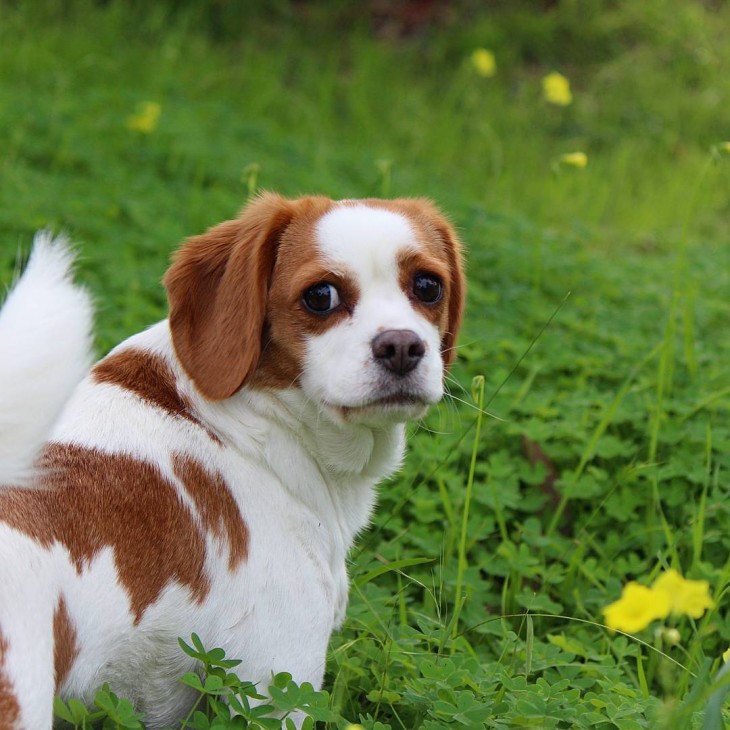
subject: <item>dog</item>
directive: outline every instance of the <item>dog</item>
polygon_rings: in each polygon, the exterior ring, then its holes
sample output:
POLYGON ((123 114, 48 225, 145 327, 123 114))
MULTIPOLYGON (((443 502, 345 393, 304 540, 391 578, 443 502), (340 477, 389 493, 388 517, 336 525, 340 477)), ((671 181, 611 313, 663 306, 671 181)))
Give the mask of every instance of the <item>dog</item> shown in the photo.
MULTIPOLYGON (((348 591, 346 558, 355 538, 369 523, 376 485, 399 468, 405 448, 405 422, 422 417, 443 396, 445 375, 454 358, 465 293, 461 245, 450 222, 425 199, 335 201, 317 196, 289 199, 267 192, 251 201, 238 216, 184 242, 164 277, 170 317, 123 342, 92 367, 72 394, 35 461, 29 484, 9 479, 0 491, 0 729, 45 730, 51 727, 53 694, 91 700, 102 682, 133 701, 150 729, 168 726, 188 714, 196 694, 177 679, 195 666, 176 641, 196 631, 206 646, 223 646, 228 656, 241 659, 240 675, 265 687, 273 672, 288 671, 297 682, 321 687, 330 635, 344 620, 348 591)), ((58 366, 58 335, 28 346, 47 351, 45 368, 16 372, 12 382, 2 379, 1 390, 27 394, 44 384, 58 366)), ((18 287, 42 293, 32 277, 37 248, 18 287)), ((34 313, 15 309, 12 315, 20 332, 34 313)), ((39 418, 34 405, 26 417, 39 418)))

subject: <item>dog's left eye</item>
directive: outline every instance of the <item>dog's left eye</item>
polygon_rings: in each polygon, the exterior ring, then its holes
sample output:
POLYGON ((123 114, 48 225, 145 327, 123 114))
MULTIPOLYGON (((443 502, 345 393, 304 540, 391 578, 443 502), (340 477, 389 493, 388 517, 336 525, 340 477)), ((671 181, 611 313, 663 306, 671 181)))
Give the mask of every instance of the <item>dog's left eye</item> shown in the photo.
POLYGON ((422 302, 429 304, 435 304, 441 299, 443 292, 443 285, 440 279, 434 275, 422 273, 415 275, 413 282, 413 291, 416 297, 422 302))
POLYGON ((337 308, 340 303, 340 299, 338 291, 334 286, 328 283, 320 283, 304 291, 302 300, 306 308, 313 313, 321 314, 330 312, 337 308))

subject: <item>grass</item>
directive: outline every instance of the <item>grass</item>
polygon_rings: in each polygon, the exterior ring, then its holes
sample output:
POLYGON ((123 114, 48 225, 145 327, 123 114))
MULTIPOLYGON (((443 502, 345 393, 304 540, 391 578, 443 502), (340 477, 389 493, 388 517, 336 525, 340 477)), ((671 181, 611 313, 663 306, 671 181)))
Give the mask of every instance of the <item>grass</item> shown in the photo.
MULTIPOLYGON (((94 290, 99 307, 99 353, 165 314, 160 280, 170 253, 182 239, 232 215, 255 187, 335 196, 430 195, 450 212, 469 248, 469 309, 448 399, 411 433, 409 458, 399 477, 382 487, 377 519, 351 555, 352 592, 348 620, 331 645, 325 695, 310 695, 279 678, 278 702, 304 703, 323 726, 343 727, 346 718, 370 728, 699 728, 712 679, 728 646, 730 407, 730 250, 727 246, 730 157, 712 149, 730 137, 730 6, 673 0, 493 4, 486 13, 467 1, 413 32, 397 35, 398 15, 376 21, 361 5, 332 2, 300 4, 170 3, 2 2, 0 7, 0 274, 9 282, 19 250, 27 251, 32 231, 45 225, 69 230, 83 252, 80 275, 94 290), (630 579, 648 584, 667 566, 709 583, 717 606, 698 619, 671 618, 632 637, 605 629, 601 611, 630 579), (541 78, 556 69, 571 80, 573 104, 550 107, 541 97, 541 78), (160 104, 161 116, 151 134, 130 130, 127 121, 146 100, 160 104), (494 50, 498 71, 492 79, 476 75, 469 58, 477 46, 494 50), (555 163, 562 154, 578 150, 589 156, 585 170, 555 163)), ((225 713, 215 694, 236 682, 203 651, 214 685, 202 690, 208 716, 225 713)), ((111 689, 100 697, 99 717, 133 728, 111 689)))

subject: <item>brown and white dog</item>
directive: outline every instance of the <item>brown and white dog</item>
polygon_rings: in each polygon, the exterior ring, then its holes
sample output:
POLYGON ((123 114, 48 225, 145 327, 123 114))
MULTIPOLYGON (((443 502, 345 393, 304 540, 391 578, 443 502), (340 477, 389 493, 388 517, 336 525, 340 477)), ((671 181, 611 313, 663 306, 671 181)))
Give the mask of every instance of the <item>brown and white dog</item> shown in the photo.
MULTIPOLYGON (((170 303, 170 318, 125 341, 90 370, 71 396, 35 462, 33 475, 2 473, 7 486, 0 489, 0 729, 46 730, 51 727, 53 693, 91 700, 102 681, 134 701, 151 729, 168 725, 188 713, 193 697, 178 680, 193 661, 180 652, 176 639, 197 632, 207 646, 223 646, 229 656, 243 659, 239 674, 265 686, 272 672, 289 671, 297 681, 321 686, 329 635, 343 621, 347 600, 346 557, 356 535, 369 523, 376 483, 394 472, 403 457, 405 421, 421 417, 443 395, 443 376, 453 358, 465 295, 460 246, 452 227, 430 202, 418 199, 333 201, 320 196, 290 200, 266 193, 249 204, 239 216, 185 242, 164 279, 170 303)), ((16 382, 0 382, 0 409, 5 390, 29 399, 58 366, 58 343, 66 334, 63 328, 28 345, 46 365, 16 372, 16 382)), ((31 266, 16 288, 53 301, 53 290, 33 279, 31 266)), ((16 331, 27 329, 31 315, 16 306, 11 313, 16 331)), ((41 421, 42 405, 13 418, 41 421)), ((88 316, 87 301, 64 310, 88 316)), ((67 262, 60 262, 56 278, 67 279, 67 262)), ((33 257, 53 259, 53 247, 33 257)))

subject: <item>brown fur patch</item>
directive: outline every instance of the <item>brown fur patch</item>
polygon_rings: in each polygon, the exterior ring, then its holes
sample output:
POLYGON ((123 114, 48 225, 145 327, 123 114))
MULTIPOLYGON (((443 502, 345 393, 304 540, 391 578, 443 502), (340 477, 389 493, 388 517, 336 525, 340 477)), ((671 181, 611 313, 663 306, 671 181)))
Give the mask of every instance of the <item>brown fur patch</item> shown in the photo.
POLYGON ((246 382, 257 366, 261 353, 266 313, 267 291, 277 254, 279 238, 294 216, 298 205, 277 195, 265 193, 247 206, 236 220, 228 221, 212 228, 204 234, 188 240, 176 254, 172 265, 164 277, 170 305, 170 326, 174 345, 179 360, 200 391, 208 398, 218 400, 230 397, 246 382))
POLYGON ((58 692, 64 683, 72 666, 79 652, 76 630, 69 615, 64 597, 62 595, 55 610, 53 622, 55 691, 58 692))
POLYGON ((20 715, 20 708, 14 692, 12 683, 5 671, 5 656, 9 646, 7 641, 0 631, 0 730, 12 730, 19 719, 20 715))
MULTIPOLYGON (((58 542, 67 548, 79 572, 105 547, 113 549, 120 582, 128 592, 136 622, 140 621, 146 608, 156 601, 165 587, 174 582, 189 588, 194 599, 202 602, 209 588, 209 580, 205 570, 205 535, 192 513, 179 497, 175 488, 154 465, 123 454, 113 454, 69 444, 50 444, 39 463, 44 472, 42 490, 18 489, 0 489, 0 520, 37 540, 46 547, 58 542)), ((203 524, 209 523, 212 518, 203 516, 203 524)), ((216 493, 220 496, 221 488, 218 484, 216 493)))
POLYGON ((233 570, 248 557, 248 532, 237 505, 229 488, 219 474, 210 475, 199 462, 187 456, 177 455, 173 459, 174 473, 183 484, 194 503, 204 527, 218 539, 227 541, 229 554, 229 569, 233 570))
POLYGON ((321 215, 334 204, 325 197, 306 197, 295 200, 288 200, 276 194, 267 193, 260 196, 242 210, 237 219, 225 222, 187 241, 177 253, 164 279, 170 304, 170 325, 176 352, 185 370, 205 396, 214 400, 227 398, 245 384, 261 387, 288 387, 296 382, 301 370, 302 334, 301 327, 291 338, 281 337, 276 323, 270 316, 273 310, 270 294, 271 285, 292 271, 294 266, 312 262, 313 250, 311 235, 307 235, 321 215))
POLYGON ((113 353, 96 364, 91 373, 97 382, 115 385, 133 393, 146 402, 164 411, 174 417, 185 419, 204 429, 213 440, 220 442, 219 438, 199 421, 192 412, 190 404, 177 390, 175 376, 169 366, 161 356, 144 350, 130 348, 113 353))

